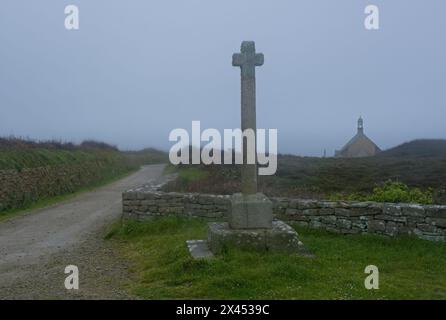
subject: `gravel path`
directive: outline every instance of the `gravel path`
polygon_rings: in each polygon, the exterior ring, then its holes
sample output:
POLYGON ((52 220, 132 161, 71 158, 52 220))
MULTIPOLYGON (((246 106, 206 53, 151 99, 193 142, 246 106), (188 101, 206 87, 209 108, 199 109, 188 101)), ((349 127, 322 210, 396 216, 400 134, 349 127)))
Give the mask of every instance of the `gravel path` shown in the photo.
POLYGON ((90 192, 83 193, 69 200, 0 222, 0 299, 133 299, 123 288, 129 276, 127 265, 114 251, 109 242, 102 240, 107 227, 121 215, 121 192, 126 189, 138 186, 153 181, 159 184, 163 179, 162 174, 164 165, 152 165, 144 167, 137 172, 123 179, 90 192), (64 286, 65 277, 64 270, 67 265, 76 265, 79 269, 79 290, 66 290, 64 286))

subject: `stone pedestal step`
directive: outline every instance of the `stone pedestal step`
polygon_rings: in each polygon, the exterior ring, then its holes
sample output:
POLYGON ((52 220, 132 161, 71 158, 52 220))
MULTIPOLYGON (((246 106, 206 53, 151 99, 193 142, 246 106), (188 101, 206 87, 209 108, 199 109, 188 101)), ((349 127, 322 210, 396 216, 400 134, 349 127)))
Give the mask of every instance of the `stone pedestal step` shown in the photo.
POLYGON ((296 254, 302 256, 314 257, 314 256, 304 245, 299 239, 296 231, 288 225, 282 221, 273 221, 273 227, 269 229, 233 229, 229 227, 228 223, 209 223, 208 240, 187 240, 187 246, 192 257, 197 259, 204 258, 209 258, 222 253, 225 247, 230 247, 232 246, 244 249, 260 251, 285 253, 286 254, 296 254))
POLYGON ((203 259, 210 258, 214 257, 214 254, 210 251, 209 247, 208 242, 207 240, 187 240, 186 243, 189 250, 191 256, 196 259, 203 259))

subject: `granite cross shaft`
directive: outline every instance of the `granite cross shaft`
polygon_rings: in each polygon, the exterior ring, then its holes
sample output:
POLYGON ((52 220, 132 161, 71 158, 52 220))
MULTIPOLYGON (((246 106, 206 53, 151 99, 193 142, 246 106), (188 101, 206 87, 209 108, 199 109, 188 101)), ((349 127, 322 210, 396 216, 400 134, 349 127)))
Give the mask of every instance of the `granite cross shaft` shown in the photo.
POLYGON ((256 66, 262 66, 264 62, 264 54, 255 52, 255 43, 252 41, 243 41, 241 47, 241 53, 234 53, 232 59, 232 65, 241 68, 241 129, 244 133, 246 129, 252 129, 254 134, 254 153, 255 164, 247 164, 248 152, 247 138, 243 138, 242 141, 243 163, 241 171, 242 185, 242 193, 246 195, 252 194, 256 194, 257 190, 257 159, 256 136, 256 92, 255 69, 256 66))

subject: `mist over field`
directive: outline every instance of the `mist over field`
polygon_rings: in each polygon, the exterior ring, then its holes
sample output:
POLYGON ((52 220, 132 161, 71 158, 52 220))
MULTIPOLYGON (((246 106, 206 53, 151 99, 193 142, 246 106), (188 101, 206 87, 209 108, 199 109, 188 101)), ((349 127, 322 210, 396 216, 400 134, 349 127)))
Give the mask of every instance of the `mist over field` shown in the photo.
POLYGON ((351 138, 356 130, 356 120, 361 115, 364 119, 365 132, 382 150, 418 138, 446 138, 444 82, 446 48, 444 40, 446 3, 440 1, 420 2, 373 0, 380 10, 380 30, 369 31, 364 28, 364 9, 369 1, 313 1, 226 1, 212 2, 201 0, 179 1, 150 1, 136 0, 129 4, 123 1, 74 1, 80 11, 80 30, 70 32, 64 28, 64 8, 73 1, 44 1, 3 0, 0 13, 0 136, 13 135, 38 139, 56 139, 77 142, 87 139, 94 139, 117 145, 122 149, 138 149, 151 146, 167 150, 173 144, 168 141, 169 132, 176 128, 190 129, 192 120, 201 120, 203 128, 236 128, 240 126, 240 70, 231 66, 231 54, 239 51, 241 40, 255 40, 257 51, 265 54, 265 65, 257 69, 257 108, 258 128, 278 128, 279 153, 322 156, 324 148, 330 156, 351 138))

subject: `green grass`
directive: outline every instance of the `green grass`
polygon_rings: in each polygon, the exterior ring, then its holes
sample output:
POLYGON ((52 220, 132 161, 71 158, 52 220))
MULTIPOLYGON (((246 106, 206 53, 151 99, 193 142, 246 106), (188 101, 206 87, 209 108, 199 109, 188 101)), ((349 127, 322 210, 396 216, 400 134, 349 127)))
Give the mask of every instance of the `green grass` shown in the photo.
POLYGON ((135 276, 130 281, 129 288, 134 294, 147 299, 350 299, 446 299, 446 244, 435 243, 408 237, 394 239, 368 235, 343 236, 322 231, 306 229, 298 229, 301 239, 317 257, 310 258, 278 254, 249 252, 231 248, 224 255, 210 260, 194 260, 190 258, 185 243, 189 239, 202 239, 206 237, 206 221, 198 219, 186 219, 171 217, 164 217, 152 221, 140 222, 131 221, 116 225, 107 236, 130 262, 135 276), (371 264, 378 266, 380 273, 380 290, 368 290, 364 289, 365 267, 371 264))
POLYGON ((176 166, 169 164, 164 171, 165 174, 170 174, 174 173, 177 174, 176 183, 179 187, 184 186, 184 187, 189 186, 201 181, 205 180, 209 175, 209 171, 203 170, 201 166, 196 165, 186 166, 176 166))
POLYGON ((184 181, 187 182, 192 182, 197 181, 206 177, 207 177, 208 173, 197 168, 193 167, 190 167, 183 170, 179 171, 179 178, 184 181))
POLYGON ((8 219, 15 216, 19 215, 26 214, 32 211, 50 206, 60 202, 68 200, 76 196, 85 192, 91 191, 105 185, 121 179, 137 171, 139 169, 134 169, 116 176, 109 176, 101 180, 97 181, 74 192, 63 194, 48 198, 44 198, 34 202, 29 203, 23 207, 6 210, 0 212, 0 222, 8 219))

